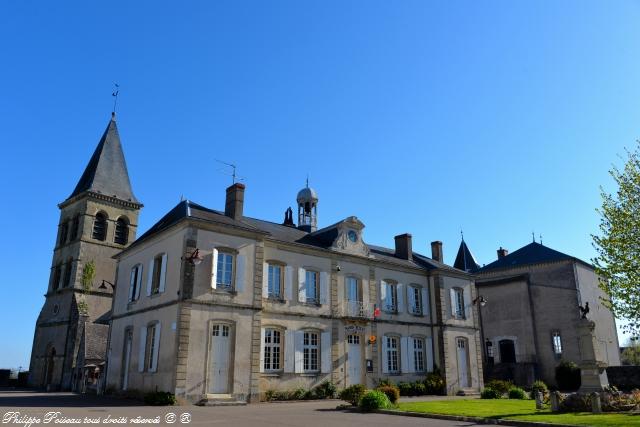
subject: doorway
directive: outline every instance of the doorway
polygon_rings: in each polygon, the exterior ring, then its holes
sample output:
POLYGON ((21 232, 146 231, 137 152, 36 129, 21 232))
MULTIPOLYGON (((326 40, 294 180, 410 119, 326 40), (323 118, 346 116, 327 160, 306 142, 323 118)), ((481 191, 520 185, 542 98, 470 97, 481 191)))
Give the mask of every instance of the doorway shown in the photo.
POLYGON ((500 361, 502 363, 516 363, 515 345, 513 340, 505 339, 499 341, 500 361))
POLYGON ((463 338, 457 338, 456 342, 457 344, 457 356, 459 388, 466 388, 470 386, 469 375, 467 340, 463 338))
POLYGON ((213 394, 229 394, 230 366, 230 353, 231 349, 230 340, 230 325, 216 324, 212 328, 210 348, 209 368, 208 389, 208 393, 213 394))
POLYGON ((362 362, 361 339, 360 335, 351 334, 347 336, 347 352, 348 356, 347 385, 362 384, 362 362))

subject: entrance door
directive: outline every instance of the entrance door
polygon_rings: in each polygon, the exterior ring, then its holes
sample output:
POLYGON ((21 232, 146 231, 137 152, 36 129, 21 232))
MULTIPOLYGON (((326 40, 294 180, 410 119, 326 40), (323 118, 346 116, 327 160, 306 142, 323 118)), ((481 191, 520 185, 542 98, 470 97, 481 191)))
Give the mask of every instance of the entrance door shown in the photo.
POLYGON ((457 353, 458 375, 459 384, 460 388, 464 388, 469 387, 469 377, 468 379, 469 372, 468 365, 467 348, 467 344, 465 339, 459 338, 457 340, 457 353))
POLYGON ((128 385, 129 369, 131 353, 132 345, 132 330, 129 328, 126 332, 125 339, 123 359, 123 367, 122 390, 128 390, 128 385))
POLYGON ((55 348, 51 348, 48 353, 45 363, 44 386, 48 389, 53 382, 53 377, 55 364, 54 359, 56 355, 55 348))
POLYGON ((360 335, 348 335, 347 340, 348 362, 348 372, 347 385, 361 384, 362 379, 362 361, 361 352, 360 335))
POLYGON ((226 325, 214 325, 212 329, 212 335, 210 352, 209 387, 209 393, 214 394, 225 394, 229 392, 229 372, 230 350, 230 339, 229 335, 230 327, 226 325))

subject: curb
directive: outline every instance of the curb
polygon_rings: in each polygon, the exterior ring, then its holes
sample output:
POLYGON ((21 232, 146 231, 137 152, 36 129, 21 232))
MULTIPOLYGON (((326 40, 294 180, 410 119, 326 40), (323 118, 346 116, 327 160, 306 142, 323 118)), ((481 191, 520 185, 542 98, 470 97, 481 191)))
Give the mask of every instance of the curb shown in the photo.
POLYGON ((476 417, 461 416, 438 414, 392 410, 385 409, 381 409, 374 412, 378 413, 390 415, 429 418, 454 421, 472 422, 476 424, 483 424, 500 425, 522 427, 579 427, 579 426, 564 424, 552 424, 539 422, 519 421, 515 420, 495 419, 476 417))

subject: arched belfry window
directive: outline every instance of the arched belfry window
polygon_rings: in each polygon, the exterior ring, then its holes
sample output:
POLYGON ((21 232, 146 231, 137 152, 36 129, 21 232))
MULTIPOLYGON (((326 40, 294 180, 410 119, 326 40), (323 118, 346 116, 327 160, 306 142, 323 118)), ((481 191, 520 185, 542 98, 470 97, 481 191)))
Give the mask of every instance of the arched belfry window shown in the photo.
POLYGON ((115 243, 123 245, 127 244, 128 240, 128 233, 129 231, 128 226, 128 222, 125 217, 121 217, 116 221, 115 230, 115 235, 114 239, 115 243))
POLYGON ((92 238, 98 240, 103 241, 106 239, 107 225, 107 217, 104 213, 100 212, 96 214, 93 226, 92 238))

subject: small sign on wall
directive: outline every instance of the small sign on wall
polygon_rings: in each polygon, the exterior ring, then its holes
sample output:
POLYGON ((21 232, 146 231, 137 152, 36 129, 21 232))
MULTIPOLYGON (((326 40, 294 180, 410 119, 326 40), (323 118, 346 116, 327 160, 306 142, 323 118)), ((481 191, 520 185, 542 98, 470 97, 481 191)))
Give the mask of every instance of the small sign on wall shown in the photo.
POLYGON ((366 359, 366 367, 367 373, 373 373, 373 363, 372 359, 366 359))

